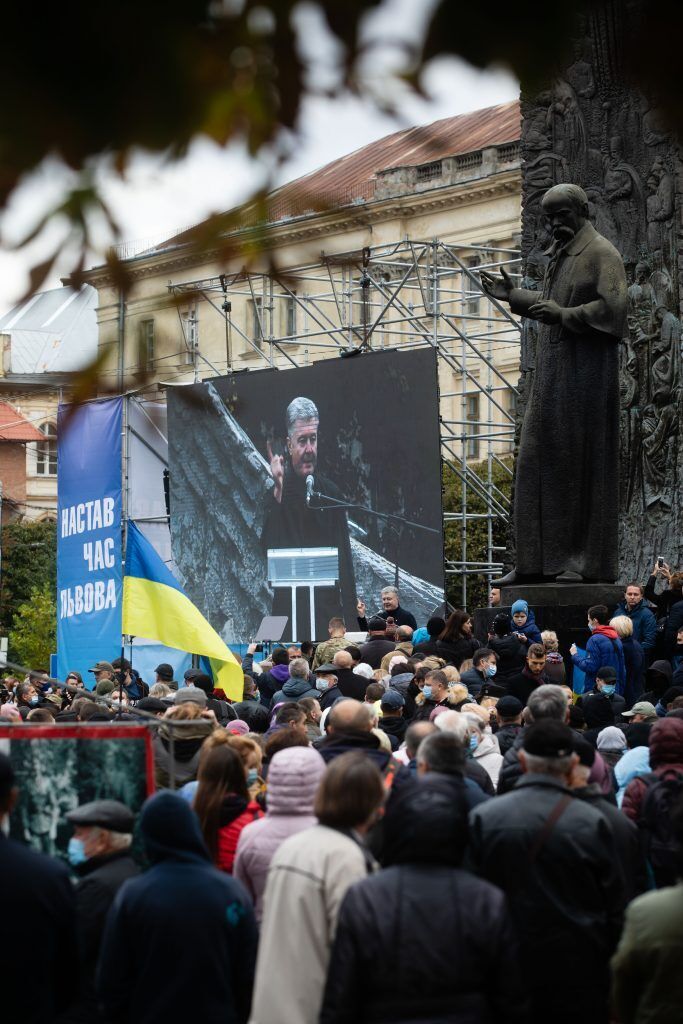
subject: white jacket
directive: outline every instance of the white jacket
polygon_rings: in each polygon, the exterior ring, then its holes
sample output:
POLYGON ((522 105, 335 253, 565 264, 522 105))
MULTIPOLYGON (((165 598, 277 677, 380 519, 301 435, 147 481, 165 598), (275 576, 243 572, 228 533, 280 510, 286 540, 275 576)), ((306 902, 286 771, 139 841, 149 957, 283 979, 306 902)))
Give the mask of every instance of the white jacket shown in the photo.
POLYGON ((321 1007, 331 947, 341 902, 349 887, 367 875, 366 861, 360 846, 346 835, 321 825, 316 825, 287 839, 276 852, 270 866, 264 897, 264 909, 258 953, 250 1024, 317 1024, 321 1007))

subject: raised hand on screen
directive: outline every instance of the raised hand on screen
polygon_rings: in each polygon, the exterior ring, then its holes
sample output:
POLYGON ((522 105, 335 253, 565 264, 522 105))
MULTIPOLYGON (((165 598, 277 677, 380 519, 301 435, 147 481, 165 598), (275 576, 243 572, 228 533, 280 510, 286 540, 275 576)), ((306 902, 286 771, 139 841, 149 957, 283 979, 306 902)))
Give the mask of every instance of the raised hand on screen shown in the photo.
POLYGON ((267 441, 267 452, 272 476, 275 484, 274 491, 274 497, 276 501, 281 502, 282 496, 284 473, 284 456, 273 454, 271 442, 267 441))

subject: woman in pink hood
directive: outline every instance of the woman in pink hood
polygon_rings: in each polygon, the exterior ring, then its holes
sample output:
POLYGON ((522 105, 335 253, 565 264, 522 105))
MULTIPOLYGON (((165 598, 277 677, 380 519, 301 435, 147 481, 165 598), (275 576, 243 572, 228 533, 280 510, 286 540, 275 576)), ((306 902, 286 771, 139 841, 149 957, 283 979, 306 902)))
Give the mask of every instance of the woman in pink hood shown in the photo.
POLYGON ((265 817, 246 826, 240 834, 234 867, 234 875, 245 887, 253 899, 256 917, 260 923, 263 912, 263 895, 272 858, 282 842, 292 835, 317 824, 313 810, 316 791, 325 770, 325 764, 319 753, 312 747, 291 747, 275 753, 268 768, 265 817))

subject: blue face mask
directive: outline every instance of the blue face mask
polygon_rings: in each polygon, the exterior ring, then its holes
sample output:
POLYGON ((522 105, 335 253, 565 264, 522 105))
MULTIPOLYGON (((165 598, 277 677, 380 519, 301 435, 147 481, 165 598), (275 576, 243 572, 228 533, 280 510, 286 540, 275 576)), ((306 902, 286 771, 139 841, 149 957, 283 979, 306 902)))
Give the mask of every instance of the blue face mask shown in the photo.
POLYGON ((604 685, 601 688, 601 692, 606 696, 610 696, 615 693, 616 687, 614 684, 604 685))
POLYGON ((426 700, 427 699, 431 699, 432 695, 432 689, 431 685, 424 685, 422 692, 426 700))
POLYGON ((30 703, 33 707, 34 706, 38 705, 39 701, 39 696, 35 696, 30 699, 30 703))
POLYGON ((83 841, 73 836, 69 841, 67 851, 67 856, 71 865, 75 867, 87 861, 88 859, 85 852, 83 841))
POLYGON ((253 695, 253 696, 256 701, 260 701, 260 691, 258 690, 256 690, 253 695))
POLYGON ((252 786, 257 781, 258 777, 258 772, 256 768, 252 768, 248 770, 246 780, 248 787, 252 786))
POLYGON ((476 749, 478 745, 478 741, 476 735, 472 735, 469 740, 469 747, 472 752, 476 749))
POLYGON ((589 621, 588 626, 589 629, 592 633, 595 629, 595 626, 590 622, 589 621))
POLYGON ((494 664, 487 666, 486 672, 487 676, 491 678, 495 676, 497 672, 497 665, 494 664))

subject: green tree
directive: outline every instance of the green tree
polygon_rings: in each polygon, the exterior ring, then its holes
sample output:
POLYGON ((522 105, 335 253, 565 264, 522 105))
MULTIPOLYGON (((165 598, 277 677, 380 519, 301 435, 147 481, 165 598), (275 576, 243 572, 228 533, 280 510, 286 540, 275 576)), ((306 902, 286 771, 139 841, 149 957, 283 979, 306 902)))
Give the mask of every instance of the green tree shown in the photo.
POLYGON ((9 635, 9 655, 11 660, 38 670, 49 671, 50 654, 55 650, 56 640, 56 603, 53 588, 45 585, 33 588, 28 601, 18 606, 9 635))
MULTIPOLYGON (((487 558, 487 546, 488 532, 486 519, 474 519, 467 522, 466 531, 467 561, 485 562, 487 558)), ((447 464, 443 467, 443 502, 444 512, 460 515, 462 511, 462 484, 460 478, 447 464)), ((487 605, 487 579, 483 574, 467 575, 467 605, 469 610, 487 605)), ((462 522, 448 522, 445 527, 445 557, 447 561, 462 561, 462 522)), ((493 496, 498 503, 509 507, 511 488, 511 478, 507 470, 495 462, 492 468, 493 496)), ((456 607, 462 606, 462 578, 460 574, 448 574, 446 578, 446 592, 448 600, 456 607)), ((469 513, 484 514, 487 510, 486 500, 470 486, 468 490, 467 507, 469 513)), ((493 545, 504 548, 507 542, 507 525, 501 517, 493 520, 493 545)), ((486 461, 468 467, 482 482, 482 486, 486 490, 487 472, 486 461)), ((512 459, 502 460, 508 471, 512 468, 512 459)), ((495 560, 502 561, 502 552, 497 552, 495 560)))
POLYGON ((56 523, 48 521, 35 522, 20 522, 9 524, 2 529, 2 563, 0 581, 0 625, 5 633, 12 627, 14 617, 20 605, 28 601, 34 588, 48 587, 54 594, 56 587, 56 523))

